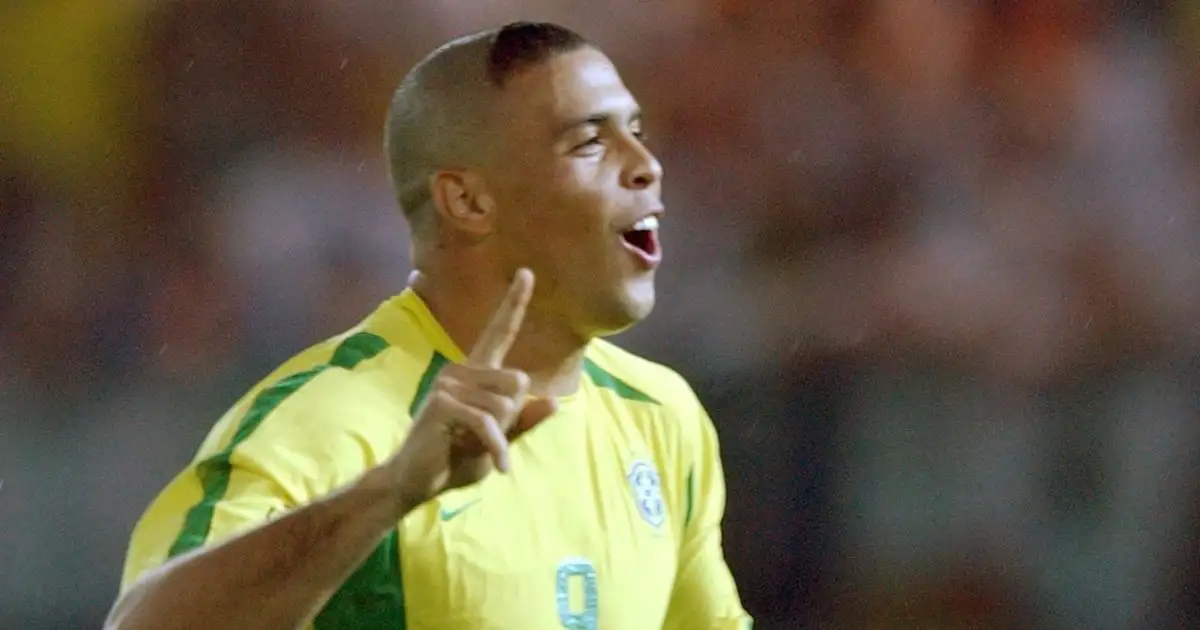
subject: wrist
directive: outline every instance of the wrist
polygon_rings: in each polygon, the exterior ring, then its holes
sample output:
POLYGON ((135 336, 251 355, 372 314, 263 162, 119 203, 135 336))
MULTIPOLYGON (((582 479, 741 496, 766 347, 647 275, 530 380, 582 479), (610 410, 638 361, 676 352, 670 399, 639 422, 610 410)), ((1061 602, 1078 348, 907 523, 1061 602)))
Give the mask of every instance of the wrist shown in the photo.
POLYGON ((410 512, 426 501, 427 499, 404 484, 398 482, 386 467, 377 467, 366 472, 355 485, 353 491, 368 509, 377 510, 381 517, 393 521, 401 519, 410 512))

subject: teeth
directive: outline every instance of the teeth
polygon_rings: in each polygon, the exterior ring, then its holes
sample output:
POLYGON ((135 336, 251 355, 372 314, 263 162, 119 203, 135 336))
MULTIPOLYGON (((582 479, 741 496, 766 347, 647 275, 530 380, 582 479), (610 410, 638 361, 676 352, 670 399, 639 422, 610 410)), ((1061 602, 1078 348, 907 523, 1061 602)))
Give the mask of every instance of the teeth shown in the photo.
POLYGON ((637 231, 650 231, 657 230, 659 226, 659 219, 655 216, 649 216, 639 221, 633 226, 632 230, 637 231))

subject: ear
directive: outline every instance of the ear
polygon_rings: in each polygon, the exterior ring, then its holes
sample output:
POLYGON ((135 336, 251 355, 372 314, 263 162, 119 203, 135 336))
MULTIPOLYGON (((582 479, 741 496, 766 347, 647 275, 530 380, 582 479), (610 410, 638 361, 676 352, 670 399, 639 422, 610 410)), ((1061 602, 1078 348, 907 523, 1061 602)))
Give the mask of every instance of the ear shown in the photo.
POLYGON ((432 200, 442 221, 453 230, 479 237, 486 236, 494 231, 496 204, 486 188, 484 181, 477 173, 459 170, 441 170, 431 174, 429 182, 432 200))

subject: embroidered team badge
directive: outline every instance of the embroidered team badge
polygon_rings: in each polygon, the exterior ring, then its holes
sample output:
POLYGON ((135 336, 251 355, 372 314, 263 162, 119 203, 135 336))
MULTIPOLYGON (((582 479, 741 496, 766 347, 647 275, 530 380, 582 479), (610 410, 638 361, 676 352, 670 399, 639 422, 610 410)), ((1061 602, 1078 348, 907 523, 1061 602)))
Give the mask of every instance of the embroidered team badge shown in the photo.
POLYGON ((662 525, 666 517, 666 509, 661 488, 660 476, 652 464, 643 460, 636 460, 631 466, 627 477, 631 487, 636 505, 643 519, 656 528, 662 525))

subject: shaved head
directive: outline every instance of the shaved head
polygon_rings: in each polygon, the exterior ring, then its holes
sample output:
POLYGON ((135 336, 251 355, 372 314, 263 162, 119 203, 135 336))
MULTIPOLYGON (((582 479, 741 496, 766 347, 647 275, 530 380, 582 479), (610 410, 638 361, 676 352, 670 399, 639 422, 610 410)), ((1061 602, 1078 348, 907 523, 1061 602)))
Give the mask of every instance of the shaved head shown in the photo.
POLYGON ((496 116, 497 104, 510 80, 524 70, 559 54, 568 52, 590 45, 583 37, 564 27, 546 23, 517 22, 450 41, 429 54, 408 73, 395 92, 388 115, 386 141, 392 178, 398 201, 416 237, 426 231, 432 203, 431 178, 444 169, 487 168, 494 156, 492 148, 505 125, 496 116))
MULTIPOLYGON (((529 304, 533 325, 556 330, 572 342, 622 330, 649 314, 654 302, 654 276, 662 254, 657 228, 664 209, 661 198, 662 167, 646 144, 642 111, 611 59, 579 35, 563 27, 542 23, 516 23, 448 42, 417 64, 397 89, 389 116, 387 140, 397 197, 411 228, 414 287, 442 319, 501 299, 517 270, 527 268, 538 278, 529 304)), ((463 315, 467 332, 479 326, 473 316, 463 315)))

